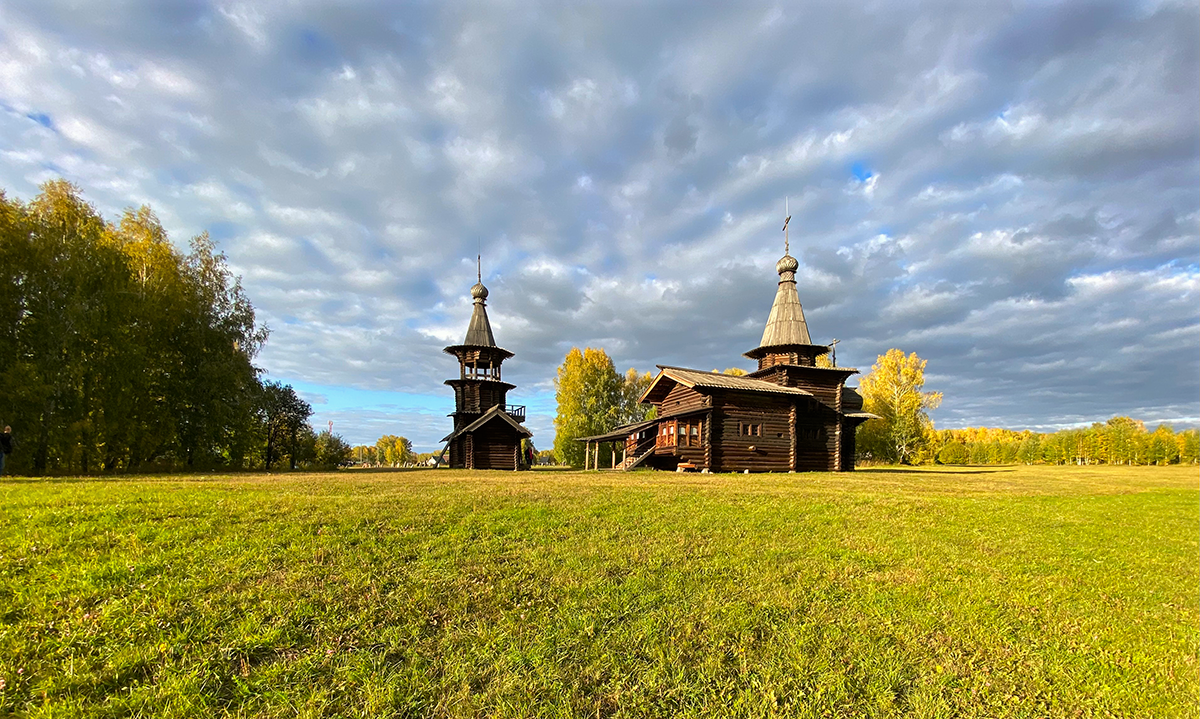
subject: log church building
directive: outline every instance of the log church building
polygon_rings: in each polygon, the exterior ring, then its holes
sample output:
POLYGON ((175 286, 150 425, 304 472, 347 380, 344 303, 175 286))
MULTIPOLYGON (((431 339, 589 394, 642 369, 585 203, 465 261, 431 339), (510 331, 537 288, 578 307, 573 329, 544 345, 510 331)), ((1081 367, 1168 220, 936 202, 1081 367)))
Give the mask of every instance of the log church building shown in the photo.
POLYGON ((619 427, 605 434, 580 438, 586 445, 590 466, 596 467, 601 443, 611 443, 613 468, 629 469, 640 465, 669 470, 693 469, 714 472, 853 471, 856 427, 874 415, 862 412, 862 397, 844 382, 859 370, 821 360, 831 353, 831 346, 813 344, 798 295, 795 277, 799 262, 790 255, 785 242, 785 253, 775 266, 780 280, 759 346, 743 355, 758 362, 758 368, 744 377, 664 365, 639 401, 658 410, 655 419, 619 427))

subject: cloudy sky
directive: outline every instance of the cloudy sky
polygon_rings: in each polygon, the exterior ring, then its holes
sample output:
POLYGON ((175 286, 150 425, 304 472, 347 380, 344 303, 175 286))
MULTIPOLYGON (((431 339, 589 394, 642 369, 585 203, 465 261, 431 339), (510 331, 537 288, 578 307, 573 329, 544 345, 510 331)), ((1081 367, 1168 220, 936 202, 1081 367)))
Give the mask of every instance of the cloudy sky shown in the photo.
POLYGON ((315 406, 314 422, 359 443, 401 433, 427 451, 450 429, 451 391, 440 383, 458 370, 442 349, 465 334, 479 248, 496 340, 517 355, 504 368, 542 448, 552 443, 555 369, 570 346, 603 347, 621 370, 668 364, 708 369, 752 365, 740 355, 757 345, 774 295, 784 199, 790 196, 792 253, 800 260, 799 289, 815 342, 839 339, 838 363, 866 369, 892 346, 928 359, 927 388, 945 392, 936 425, 1051 429, 1123 415, 1195 426, 1200 410, 1200 16, 1196 2, 1104 3, 591 3, 73 2, 6 0, 0 4, 0 189, 27 200, 47 178, 67 177, 111 220, 125 207, 149 203, 180 246, 205 229, 219 242, 272 336, 257 362, 275 379, 291 383, 315 406))

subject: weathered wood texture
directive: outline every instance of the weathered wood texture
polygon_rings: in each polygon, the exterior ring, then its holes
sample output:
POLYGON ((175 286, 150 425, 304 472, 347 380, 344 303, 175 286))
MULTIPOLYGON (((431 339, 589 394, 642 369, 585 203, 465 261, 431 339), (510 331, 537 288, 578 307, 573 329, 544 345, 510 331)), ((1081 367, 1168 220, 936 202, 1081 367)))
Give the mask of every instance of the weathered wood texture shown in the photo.
POLYGON ((856 434, 857 424, 846 423, 842 432, 841 471, 854 471, 854 461, 856 450, 856 434))
POLYGON ((457 412, 468 412, 481 413, 497 405, 505 404, 508 386, 503 384, 494 382, 465 380, 453 382, 457 412))
POLYGON ((514 470, 517 466, 521 437, 510 426, 503 422, 491 422, 471 433, 457 437, 450 442, 450 464, 451 468, 514 470))
POLYGON ((798 349, 788 352, 777 352, 766 354, 758 359, 759 370, 761 370, 778 365, 805 366, 816 366, 815 358, 820 354, 824 354, 815 346, 811 348, 798 349))
POLYGON ((836 407, 840 397, 841 388, 850 372, 815 367, 811 368, 785 365, 770 367, 766 372, 757 372, 753 374, 755 378, 781 385, 805 390, 812 393, 819 400, 832 407, 836 407))
POLYGON ((712 404, 709 395, 677 383, 669 392, 659 407, 659 417, 666 417, 704 409, 712 404))
POLYGON ((791 468, 793 451, 790 421, 792 398, 750 393, 723 392, 719 411, 714 413, 713 430, 714 443, 719 449, 719 455, 715 461, 714 471, 787 471, 791 468))

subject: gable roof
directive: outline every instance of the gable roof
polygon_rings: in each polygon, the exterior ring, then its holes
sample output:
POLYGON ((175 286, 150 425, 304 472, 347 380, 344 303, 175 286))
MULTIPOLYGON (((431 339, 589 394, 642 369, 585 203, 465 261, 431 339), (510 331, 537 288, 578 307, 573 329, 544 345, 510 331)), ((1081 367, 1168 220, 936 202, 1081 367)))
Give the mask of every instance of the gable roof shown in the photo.
POLYGON ((660 373, 639 399, 639 403, 645 403, 664 378, 693 389, 719 389, 799 396, 813 396, 811 392, 799 388, 787 387, 762 380, 741 376, 736 376, 698 370, 659 365, 660 373))
POLYGON ((489 409, 473 422, 459 430, 452 433, 443 438, 440 442, 447 442, 460 435, 472 433, 486 424, 498 418, 508 423, 520 434, 526 437, 532 437, 533 433, 515 420, 504 411, 502 405, 496 405, 489 409))

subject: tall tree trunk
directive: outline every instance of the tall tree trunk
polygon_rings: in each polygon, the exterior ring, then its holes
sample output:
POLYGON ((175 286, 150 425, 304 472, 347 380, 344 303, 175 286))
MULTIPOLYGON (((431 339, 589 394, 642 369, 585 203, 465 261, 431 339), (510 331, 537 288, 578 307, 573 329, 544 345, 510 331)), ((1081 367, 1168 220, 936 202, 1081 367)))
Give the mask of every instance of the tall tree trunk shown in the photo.
POLYGON ((291 471, 295 471, 296 467, 296 452, 298 436, 297 430, 293 428, 291 436, 291 450, 289 454, 289 462, 291 471))

